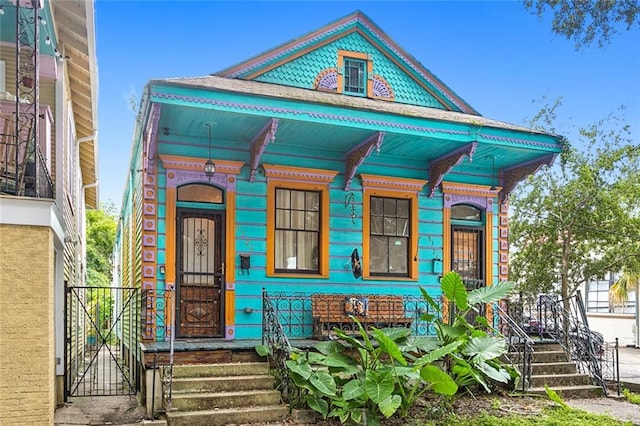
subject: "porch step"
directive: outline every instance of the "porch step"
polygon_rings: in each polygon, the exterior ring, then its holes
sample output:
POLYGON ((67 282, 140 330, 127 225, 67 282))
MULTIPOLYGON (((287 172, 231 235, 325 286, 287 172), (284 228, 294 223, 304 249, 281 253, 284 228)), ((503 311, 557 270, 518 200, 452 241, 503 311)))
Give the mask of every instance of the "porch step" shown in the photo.
MULTIPOLYGON (((559 396, 564 399, 577 398, 594 398, 603 396, 603 392, 602 387, 590 385, 577 385, 573 386, 552 386, 551 389, 558 393, 559 396)), ((544 387, 532 387, 527 390, 527 393, 539 395, 546 395, 546 391, 544 387)))
POLYGON ((225 408, 277 405, 281 402, 281 398, 280 393, 276 390, 250 390, 252 391, 232 392, 206 393, 194 393, 174 394, 172 397, 172 408, 181 411, 189 411, 213 409, 227 409, 225 408))
POLYGON ((262 375, 251 375, 239 376, 217 377, 209 377, 205 376, 199 377, 177 378, 173 378, 173 393, 180 393, 207 392, 216 392, 273 389, 274 387, 274 378, 267 374, 262 375))
POLYGON ((560 386, 590 385, 591 385, 591 381, 587 375, 576 373, 571 374, 551 374, 531 375, 531 386, 535 388, 538 387, 543 387, 546 385, 554 389, 560 386))
POLYGON ((196 364, 174 365, 173 370, 171 410, 165 414, 169 426, 217 425, 283 422, 288 414, 288 407, 281 403, 281 393, 274 389, 274 378, 268 373, 268 363, 249 360, 241 362, 210 364, 196 364))
POLYGON ((167 422, 169 426, 218 426, 234 424, 283 422, 288 413, 288 409, 284 404, 277 405, 261 406, 242 408, 237 408, 217 409, 197 411, 174 411, 166 413, 167 422))
POLYGON ((568 361, 566 353, 562 350, 557 350, 541 351, 536 348, 533 353, 532 363, 564 362, 568 361))
POLYGON ((559 374, 574 374, 578 371, 575 362, 563 361, 561 362, 533 363, 532 364, 532 375, 559 374))
POLYGON ((173 378, 214 377, 223 377, 264 374, 268 374, 268 363, 264 362, 239 362, 235 363, 207 364, 177 365, 173 367, 173 378))

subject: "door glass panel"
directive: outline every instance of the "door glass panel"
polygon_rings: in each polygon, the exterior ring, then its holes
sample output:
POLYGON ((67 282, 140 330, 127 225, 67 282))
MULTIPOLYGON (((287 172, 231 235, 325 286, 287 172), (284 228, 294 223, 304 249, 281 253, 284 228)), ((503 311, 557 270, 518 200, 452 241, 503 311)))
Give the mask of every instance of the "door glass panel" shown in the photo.
POLYGON ((215 260, 216 256, 215 249, 215 222, 209 218, 185 218, 183 221, 183 230, 182 243, 183 251, 182 262, 183 282, 188 284, 201 285, 209 285, 213 284, 213 276, 207 275, 215 272, 215 260))

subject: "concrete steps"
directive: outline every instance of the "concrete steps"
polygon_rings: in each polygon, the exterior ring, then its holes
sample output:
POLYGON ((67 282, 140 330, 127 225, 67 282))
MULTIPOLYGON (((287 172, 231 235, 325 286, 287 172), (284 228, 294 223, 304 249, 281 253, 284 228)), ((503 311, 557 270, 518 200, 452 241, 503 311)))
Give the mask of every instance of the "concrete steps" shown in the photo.
POLYGON ((557 392, 560 397, 565 398, 591 398, 603 396, 602 387, 592 385, 591 379, 587 375, 577 372, 577 368, 575 362, 571 361, 560 345, 546 343, 542 344, 534 345, 534 352, 532 362, 532 374, 530 386, 526 393, 546 395, 545 385, 557 392))
POLYGON ((179 365, 173 367, 172 410, 165 414, 169 426, 187 425, 191 426, 206 425, 248 424, 284 421, 288 414, 288 408, 281 402, 280 393, 274 389, 274 379, 268 372, 268 363, 251 362, 229 363, 202 365, 179 365))

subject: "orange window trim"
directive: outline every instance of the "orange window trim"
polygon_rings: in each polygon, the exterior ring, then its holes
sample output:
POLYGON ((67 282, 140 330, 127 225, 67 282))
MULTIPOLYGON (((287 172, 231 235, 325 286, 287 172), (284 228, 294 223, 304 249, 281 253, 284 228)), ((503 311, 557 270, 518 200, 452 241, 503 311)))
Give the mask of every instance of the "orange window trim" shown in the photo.
MULTIPOLYGON (((493 214, 491 210, 494 204, 493 201, 497 196, 500 189, 491 190, 489 186, 482 185, 442 182, 442 194, 455 194, 475 197, 479 199, 484 198, 487 203, 487 208, 485 211, 485 224, 484 228, 485 242, 485 285, 489 286, 493 284, 493 214)), ((451 212, 449 207, 443 207, 443 273, 450 272, 452 242, 451 229, 451 212)))
POLYGON ((330 205, 329 184, 339 172, 336 171, 264 164, 263 166, 268 183, 267 192, 267 257, 266 274, 270 277, 311 278, 329 278, 329 223, 330 205), (320 208, 321 220, 319 256, 319 274, 287 274, 275 272, 275 194, 277 188, 296 190, 318 191, 321 195, 321 204, 320 208))
POLYGON ((342 50, 338 50, 337 67, 338 71, 337 80, 337 93, 341 94, 344 93, 344 59, 347 58, 362 60, 366 62, 367 66, 366 97, 373 98, 373 81, 371 77, 373 76, 373 62, 367 53, 342 50))

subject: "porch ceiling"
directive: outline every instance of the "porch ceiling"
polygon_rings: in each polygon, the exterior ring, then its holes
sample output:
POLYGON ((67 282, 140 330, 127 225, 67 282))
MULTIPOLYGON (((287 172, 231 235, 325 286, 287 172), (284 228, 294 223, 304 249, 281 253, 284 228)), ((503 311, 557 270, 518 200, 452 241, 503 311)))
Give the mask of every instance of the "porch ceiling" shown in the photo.
MULTIPOLYGON (((230 149, 248 150, 250 143, 268 121, 268 117, 168 104, 162 104, 162 111, 158 124, 158 138, 161 143, 176 143, 202 147, 201 152, 205 152, 208 144, 207 130, 202 123, 214 121, 217 125, 212 134, 214 150, 222 145, 230 149)), ((294 119, 279 118, 275 140, 266 147, 265 154, 306 150, 310 156, 322 156, 329 159, 344 160, 345 154, 377 132, 347 125, 317 123, 294 119)), ((473 135, 457 135, 447 138, 410 134, 405 131, 386 131, 379 154, 374 153, 375 162, 396 161, 411 162, 426 170, 430 161, 441 157, 475 140, 473 135)), ((528 149, 524 147, 507 146, 491 143, 479 143, 472 160, 475 169, 486 169, 487 173, 530 161, 549 153, 528 149)), ((244 161, 249 162, 248 156, 244 161)))

